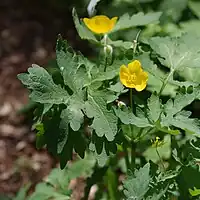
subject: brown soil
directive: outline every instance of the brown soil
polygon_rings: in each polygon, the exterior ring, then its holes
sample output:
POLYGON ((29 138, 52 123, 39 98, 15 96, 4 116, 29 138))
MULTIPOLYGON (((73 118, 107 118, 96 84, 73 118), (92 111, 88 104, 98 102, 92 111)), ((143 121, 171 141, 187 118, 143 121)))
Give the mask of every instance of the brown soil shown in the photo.
POLYGON ((44 1, 29 1, 1 0, 0 3, 0 194, 5 194, 13 197, 20 187, 29 182, 35 184, 50 172, 51 168, 56 165, 56 161, 44 150, 38 151, 35 147, 35 135, 31 130, 31 120, 25 116, 17 114, 17 111, 23 107, 28 101, 28 95, 27 91, 22 85, 16 77, 18 73, 25 72, 32 63, 36 63, 42 66, 46 65, 49 59, 55 58, 54 49, 57 35, 60 33, 67 39, 74 48, 86 53, 85 44, 79 40, 73 25, 71 14, 70 7, 66 10, 54 8, 54 0, 48 2, 44 1))

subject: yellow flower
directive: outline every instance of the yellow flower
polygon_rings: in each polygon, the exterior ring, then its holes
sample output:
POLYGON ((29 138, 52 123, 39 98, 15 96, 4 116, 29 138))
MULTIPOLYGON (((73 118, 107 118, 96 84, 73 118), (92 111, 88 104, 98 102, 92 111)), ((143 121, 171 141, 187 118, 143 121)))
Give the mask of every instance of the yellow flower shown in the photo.
POLYGON ((97 16, 95 16, 89 19, 90 18, 84 18, 83 20, 86 26, 93 32, 99 34, 104 34, 110 32, 114 27, 118 18, 116 17, 111 18, 113 19, 109 19, 107 16, 101 15, 97 16))
POLYGON ((144 90, 147 84, 148 76, 147 72, 143 71, 141 65, 140 61, 136 60, 128 64, 128 67, 124 65, 123 64, 120 68, 120 80, 123 85, 129 88, 134 88, 138 91, 140 91, 144 90))

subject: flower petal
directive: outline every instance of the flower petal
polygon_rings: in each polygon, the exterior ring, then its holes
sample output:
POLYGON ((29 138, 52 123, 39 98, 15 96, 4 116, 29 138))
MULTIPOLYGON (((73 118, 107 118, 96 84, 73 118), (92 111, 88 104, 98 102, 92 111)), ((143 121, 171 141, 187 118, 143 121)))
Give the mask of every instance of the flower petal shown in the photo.
POLYGON ((124 65, 123 64, 120 68, 120 80, 123 85, 127 86, 127 80, 129 76, 129 72, 127 67, 124 65))
POLYGON ((115 17, 111 19, 110 20, 107 16, 101 15, 97 15, 99 16, 95 16, 89 19, 88 18, 84 18, 83 20, 86 26, 93 32, 99 34, 103 34, 111 31, 113 28, 116 22, 117 18, 118 17, 115 17))
POLYGON ((135 85, 135 89, 139 92, 145 89, 147 84, 147 82, 145 81, 143 81, 142 84, 138 85, 135 85))
POLYGON ((136 73, 136 74, 141 72, 142 70, 140 61, 136 60, 134 60, 134 61, 128 64, 128 68, 131 74, 136 73))
POLYGON ((118 17, 113 17, 111 20, 111 31, 113 29, 117 21, 118 17))

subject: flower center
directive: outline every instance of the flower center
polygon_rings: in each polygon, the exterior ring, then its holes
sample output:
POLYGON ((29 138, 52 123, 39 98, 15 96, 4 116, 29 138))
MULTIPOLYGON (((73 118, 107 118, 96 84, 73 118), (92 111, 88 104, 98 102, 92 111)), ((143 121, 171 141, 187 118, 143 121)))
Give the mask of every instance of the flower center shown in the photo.
POLYGON ((135 84, 133 83, 135 82, 137 77, 136 74, 130 74, 128 77, 128 78, 127 82, 131 84, 135 84))

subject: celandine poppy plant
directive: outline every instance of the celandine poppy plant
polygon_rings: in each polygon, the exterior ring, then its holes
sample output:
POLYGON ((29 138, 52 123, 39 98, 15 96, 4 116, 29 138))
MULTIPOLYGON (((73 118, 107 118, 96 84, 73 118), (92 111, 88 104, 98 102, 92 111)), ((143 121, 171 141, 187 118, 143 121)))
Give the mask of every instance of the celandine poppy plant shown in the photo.
POLYGON ((145 89, 147 84, 148 76, 147 72, 143 71, 142 68, 140 61, 136 60, 128 64, 128 67, 124 65, 123 64, 120 68, 120 80, 123 85, 129 88, 134 88, 138 91, 141 91, 145 89))
POLYGON ((91 18, 84 18, 83 20, 86 26, 93 32, 97 34, 105 34, 111 31, 114 27, 116 23, 118 18, 116 17, 111 18, 113 19, 109 19, 107 16, 101 15, 97 16, 95 16, 91 18))

